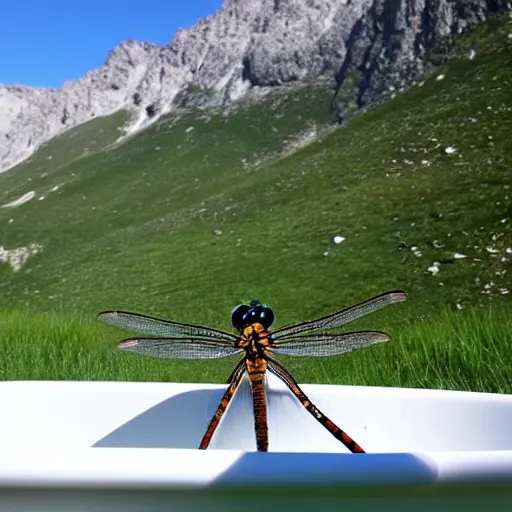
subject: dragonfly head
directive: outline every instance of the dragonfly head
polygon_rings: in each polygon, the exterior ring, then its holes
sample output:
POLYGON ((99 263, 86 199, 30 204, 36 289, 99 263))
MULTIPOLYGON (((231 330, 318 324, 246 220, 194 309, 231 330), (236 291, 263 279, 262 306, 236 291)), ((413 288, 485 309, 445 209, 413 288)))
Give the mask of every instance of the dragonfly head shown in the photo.
POLYGON ((241 332, 246 326, 256 322, 261 324, 266 329, 270 328, 270 327, 274 321, 274 313, 272 309, 256 300, 252 300, 250 304, 240 304, 234 308, 231 314, 231 322, 234 328, 241 332))

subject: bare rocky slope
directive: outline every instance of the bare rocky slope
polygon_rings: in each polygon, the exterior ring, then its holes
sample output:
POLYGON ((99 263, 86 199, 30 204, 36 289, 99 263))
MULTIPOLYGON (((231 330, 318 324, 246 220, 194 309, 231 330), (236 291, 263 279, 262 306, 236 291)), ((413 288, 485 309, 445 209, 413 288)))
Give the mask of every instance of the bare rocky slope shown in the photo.
POLYGON ((451 37, 486 20, 491 13, 511 6, 504 0, 225 0, 222 9, 200 21, 190 29, 178 31, 169 45, 160 46, 147 42, 125 41, 111 51, 104 65, 87 73, 79 80, 67 82, 58 90, 17 86, 0 86, 0 171, 5 171, 28 157, 43 143, 77 124, 124 109, 132 113, 127 129, 128 133, 143 129, 164 114, 180 106, 191 104, 207 107, 232 104, 252 91, 289 83, 326 77, 339 85, 354 71, 359 71, 356 92, 359 106, 376 101, 387 91, 406 87, 425 70, 428 52, 451 37))

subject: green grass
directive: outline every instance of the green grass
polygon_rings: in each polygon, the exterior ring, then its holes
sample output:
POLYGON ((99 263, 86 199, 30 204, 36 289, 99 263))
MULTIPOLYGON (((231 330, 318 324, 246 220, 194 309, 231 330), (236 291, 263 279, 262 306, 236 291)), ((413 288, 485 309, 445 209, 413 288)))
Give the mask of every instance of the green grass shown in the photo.
MULTIPOLYGON (((392 335, 392 339, 383 345, 341 356, 309 359, 307 365, 302 358, 282 357, 283 362, 300 382, 466 390, 508 393, 512 392, 512 353, 509 349, 512 342, 512 319, 499 310, 490 309, 461 312, 446 311, 425 321, 411 323, 397 330, 389 320, 382 323, 392 335)), ((4 313, 0 329, 0 379, 28 380, 45 379, 140 381, 225 382, 239 357, 233 357, 216 361, 163 360, 115 351, 114 346, 124 336, 121 331, 104 327, 88 317, 50 313, 33 313, 16 310, 4 313)))
POLYGON ((42 145, 36 153, 12 170, 1 175, 2 185, 0 192, 0 204, 8 202, 8 198, 15 198, 22 195, 32 187, 42 193, 50 188, 49 184, 54 182, 62 167, 69 166, 71 162, 106 149, 109 145, 114 143, 122 134, 122 127, 128 116, 125 112, 121 111, 106 117, 95 118, 85 123, 70 129, 59 136, 42 145))
MULTIPOLYGON (((123 143, 80 157, 100 127, 83 126, 84 139, 55 139, 52 152, 64 159, 40 176, 35 168, 21 167, 0 175, 1 202, 8 202, 33 189, 37 198, 14 209, 0 209, 0 245, 8 249, 41 243, 43 250, 29 259, 18 273, 0 262, 0 329, 10 348, 0 378, 55 378, 222 381, 230 374, 228 362, 169 362, 117 354, 110 343, 123 335, 93 327, 96 312, 117 308, 229 330, 229 313, 236 304, 256 297, 274 307, 279 325, 319 316, 391 289, 405 289, 410 299, 357 322, 357 328, 386 330, 393 337, 389 344, 326 361, 295 359, 289 363, 299 381, 453 388, 511 392, 506 370, 512 289, 508 248, 512 248, 512 90, 509 71, 512 55, 507 18, 500 18, 461 38, 446 63, 410 90, 353 119, 346 128, 335 130, 329 111, 331 90, 323 83, 289 88, 268 95, 258 104, 240 106, 227 117, 220 112, 182 111, 159 121, 155 126, 123 143), (26 331, 16 331, 12 310, 26 310, 26 331), (314 142, 294 151, 294 143, 315 133, 322 135, 314 142), (441 272, 434 276, 426 269, 438 260, 441 272), (473 61, 464 58, 469 46, 477 51, 473 61), (337 246, 331 241, 338 233, 347 239, 337 246), (456 154, 446 154, 447 146, 456 146, 456 154), (466 255, 466 259, 453 259, 456 252, 466 255)), ((119 122, 107 117, 99 121, 115 128, 119 122)))

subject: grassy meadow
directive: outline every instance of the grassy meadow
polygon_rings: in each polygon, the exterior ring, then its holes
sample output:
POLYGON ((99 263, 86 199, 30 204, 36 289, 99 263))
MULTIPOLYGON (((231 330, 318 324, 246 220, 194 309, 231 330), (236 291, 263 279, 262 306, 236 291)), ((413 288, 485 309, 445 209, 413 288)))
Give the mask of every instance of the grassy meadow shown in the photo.
POLYGON ((275 308, 277 326, 323 315, 389 290, 403 289, 409 299, 347 325, 347 329, 382 329, 392 337, 386 344, 332 358, 282 358, 299 382, 438 388, 512 393, 512 332, 510 263, 512 259, 512 45, 508 15, 493 21, 460 38, 449 59, 406 92, 397 94, 338 129, 329 110, 332 91, 326 83, 287 87, 267 94, 258 104, 244 104, 230 112, 180 111, 166 117, 144 132, 116 144, 126 113, 95 119, 51 141, 28 161, 0 176, 0 206, 34 190, 35 198, 15 208, 0 208, 0 246, 11 255, 0 261, 0 379, 42 379, 225 382, 235 362, 232 358, 215 361, 177 361, 152 359, 115 351, 115 344, 127 334, 99 323, 94 316, 104 309, 120 309, 230 330, 230 309, 255 297, 275 308), (14 253, 32 245, 38 246, 18 270, 13 268, 14 253), (332 243, 335 235, 346 237, 341 244, 332 243))

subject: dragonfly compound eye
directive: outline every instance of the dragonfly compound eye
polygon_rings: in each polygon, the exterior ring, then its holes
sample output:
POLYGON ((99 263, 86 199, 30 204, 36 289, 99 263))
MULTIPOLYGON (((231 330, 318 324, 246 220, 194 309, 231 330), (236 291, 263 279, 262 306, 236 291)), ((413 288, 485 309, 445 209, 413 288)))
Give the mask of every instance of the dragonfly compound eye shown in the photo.
POLYGON ((252 306, 249 310, 244 316, 244 324, 247 325, 254 323, 258 323, 262 324, 265 329, 268 329, 274 320, 274 313, 269 307, 259 304, 258 305, 252 306))
POLYGON ((234 328, 241 331, 246 324, 246 316, 251 308, 250 305, 242 304, 237 306, 232 310, 231 317, 231 322, 234 328))
POLYGON ((274 313, 272 309, 266 306, 260 306, 259 315, 259 321, 263 326, 265 329, 269 329, 270 327, 273 323, 275 318, 274 313))

